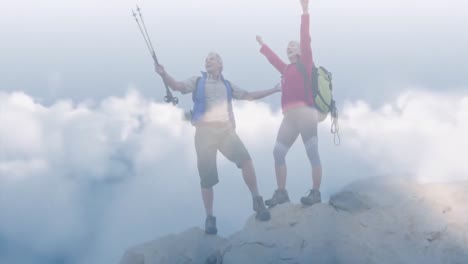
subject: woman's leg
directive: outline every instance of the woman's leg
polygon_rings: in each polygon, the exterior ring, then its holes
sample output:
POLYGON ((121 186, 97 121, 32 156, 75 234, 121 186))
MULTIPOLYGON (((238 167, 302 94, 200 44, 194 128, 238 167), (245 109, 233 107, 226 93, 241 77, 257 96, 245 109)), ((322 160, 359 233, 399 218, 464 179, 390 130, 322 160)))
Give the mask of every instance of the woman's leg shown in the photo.
POLYGON ((312 189, 319 191, 320 189, 322 178, 322 169, 320 157, 318 147, 318 126, 317 111, 313 108, 304 108, 300 115, 301 122, 299 127, 301 135, 306 151, 311 166, 312 184, 312 189))
POLYGON ((301 110, 299 124, 301 136, 311 165, 312 171, 312 188, 307 196, 301 198, 301 203, 306 206, 310 206, 321 202, 321 198, 320 187, 322 179, 322 168, 318 148, 318 130, 317 113, 314 108, 305 108, 301 110))
POLYGON ((294 123, 289 117, 287 114, 283 119, 279 129, 273 153, 275 162, 275 168, 277 184, 279 190, 286 190, 287 171, 287 167, 285 158, 290 148, 297 138, 299 134, 299 132, 294 123))

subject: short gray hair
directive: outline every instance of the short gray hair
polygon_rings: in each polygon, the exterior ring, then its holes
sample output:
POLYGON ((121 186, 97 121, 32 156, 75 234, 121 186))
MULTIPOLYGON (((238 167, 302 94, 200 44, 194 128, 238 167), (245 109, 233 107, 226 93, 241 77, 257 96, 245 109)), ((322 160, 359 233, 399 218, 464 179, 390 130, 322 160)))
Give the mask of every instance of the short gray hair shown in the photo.
POLYGON ((214 56, 212 57, 216 57, 215 58, 221 66, 221 72, 223 68, 223 61, 220 55, 216 52, 210 52, 207 57, 214 56))

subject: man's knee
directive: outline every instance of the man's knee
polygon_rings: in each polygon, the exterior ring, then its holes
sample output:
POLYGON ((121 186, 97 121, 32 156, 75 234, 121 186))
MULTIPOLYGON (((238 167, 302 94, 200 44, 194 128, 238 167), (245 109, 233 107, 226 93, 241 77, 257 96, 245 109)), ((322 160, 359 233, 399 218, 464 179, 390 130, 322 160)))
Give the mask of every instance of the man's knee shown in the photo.
POLYGON ((318 137, 312 137, 306 141, 305 144, 306 151, 311 165, 313 167, 321 166, 321 162, 318 147, 318 137))
POLYGON ((200 175, 200 185, 202 189, 210 189, 216 185, 219 181, 219 180, 217 175, 200 175))
POLYGON ((241 169, 245 169, 243 168, 249 166, 252 164, 252 160, 250 155, 246 148, 242 145, 243 146, 239 146, 239 147, 235 154, 230 156, 226 156, 228 159, 235 163, 238 168, 241 169))
POLYGON ((289 148, 283 144, 279 142, 276 142, 273 152, 274 159, 275 161, 275 165, 283 165, 286 163, 285 158, 288 152, 289 148))
POLYGON ((216 164, 216 160, 209 158, 211 159, 207 159, 201 158, 199 157, 197 166, 198 168, 198 172, 200 179, 200 184, 202 188, 210 188, 217 184, 219 181, 218 177, 218 173, 216 164))

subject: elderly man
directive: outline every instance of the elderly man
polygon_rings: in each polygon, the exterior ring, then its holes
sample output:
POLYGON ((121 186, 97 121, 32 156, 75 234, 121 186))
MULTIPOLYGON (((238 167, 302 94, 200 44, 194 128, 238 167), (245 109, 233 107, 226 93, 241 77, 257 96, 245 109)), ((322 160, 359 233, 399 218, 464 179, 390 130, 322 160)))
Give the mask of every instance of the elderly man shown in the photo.
POLYGON ((224 79, 222 75, 223 63, 219 54, 212 52, 207 57, 205 63, 206 72, 202 72, 201 76, 191 78, 183 82, 177 81, 166 72, 163 66, 156 66, 156 72, 162 76, 171 89, 185 94, 191 92, 194 103, 191 123, 196 127, 195 138, 195 145, 197 156, 197 162, 200 179, 202 197, 206 213, 205 230, 207 234, 217 234, 216 219, 213 213, 213 203, 214 195, 213 186, 219 182, 217 169, 216 158, 218 150, 228 159, 241 169, 244 180, 252 195, 253 203, 253 209, 256 213, 256 218, 261 221, 266 221, 270 220, 270 214, 263 203, 263 199, 259 194, 254 166, 248 151, 235 131, 235 121, 232 103, 232 99, 245 100, 256 100, 280 91, 281 87, 255 92, 249 92, 241 89, 232 83, 224 79))

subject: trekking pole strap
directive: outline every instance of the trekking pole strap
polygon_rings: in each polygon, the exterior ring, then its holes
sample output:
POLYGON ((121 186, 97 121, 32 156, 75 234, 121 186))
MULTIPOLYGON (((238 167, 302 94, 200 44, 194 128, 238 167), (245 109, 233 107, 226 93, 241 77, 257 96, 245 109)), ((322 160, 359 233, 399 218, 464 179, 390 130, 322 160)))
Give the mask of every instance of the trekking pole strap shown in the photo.
POLYGON ((335 103, 335 101, 332 101, 331 112, 331 119, 332 123, 331 126, 330 131, 334 136, 334 143, 336 146, 340 145, 341 141, 341 139, 339 133, 339 129, 338 112, 335 103))

